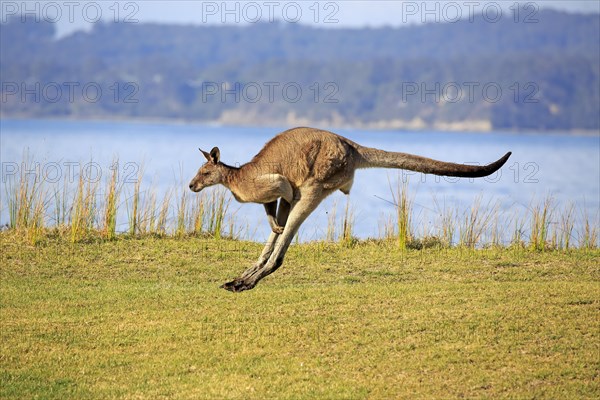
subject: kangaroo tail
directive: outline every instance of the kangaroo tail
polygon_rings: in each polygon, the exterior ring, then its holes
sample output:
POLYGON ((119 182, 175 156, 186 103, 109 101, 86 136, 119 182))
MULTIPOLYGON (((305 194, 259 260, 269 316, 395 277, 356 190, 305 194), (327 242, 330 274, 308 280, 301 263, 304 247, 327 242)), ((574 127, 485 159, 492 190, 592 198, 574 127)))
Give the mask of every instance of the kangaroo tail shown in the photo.
POLYGON ((396 168, 431 174, 446 176, 475 178, 487 176, 493 173, 502 167, 511 155, 511 152, 506 153, 503 157, 496 161, 485 166, 469 165, 445 162, 410 154, 397 152, 390 152, 382 150, 360 146, 357 150, 361 157, 359 168, 396 168))

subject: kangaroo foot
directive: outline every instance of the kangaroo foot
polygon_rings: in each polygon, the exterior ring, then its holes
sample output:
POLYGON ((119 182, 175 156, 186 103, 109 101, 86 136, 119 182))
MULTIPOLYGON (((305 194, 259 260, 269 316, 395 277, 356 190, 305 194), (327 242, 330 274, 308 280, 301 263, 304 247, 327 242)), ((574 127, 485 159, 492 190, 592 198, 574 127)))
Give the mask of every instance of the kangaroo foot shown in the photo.
POLYGON ((255 285, 255 283, 251 283, 244 280, 240 278, 235 278, 235 279, 220 286, 222 288, 232 292, 241 292, 243 291, 252 289, 255 285))

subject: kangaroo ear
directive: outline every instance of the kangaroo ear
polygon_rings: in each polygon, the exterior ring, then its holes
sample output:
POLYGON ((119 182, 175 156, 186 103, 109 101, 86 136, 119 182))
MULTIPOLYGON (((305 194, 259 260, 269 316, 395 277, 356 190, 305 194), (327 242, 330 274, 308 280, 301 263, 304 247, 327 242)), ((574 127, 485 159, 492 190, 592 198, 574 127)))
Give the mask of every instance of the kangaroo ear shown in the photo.
POLYGON ((211 150, 210 155, 210 160, 214 162, 214 163, 218 163, 220 159, 220 151, 218 147, 215 147, 211 150))
POLYGON ((199 148, 199 150, 204 156, 207 160, 207 161, 211 161, 211 155, 207 152, 206 152, 199 148))

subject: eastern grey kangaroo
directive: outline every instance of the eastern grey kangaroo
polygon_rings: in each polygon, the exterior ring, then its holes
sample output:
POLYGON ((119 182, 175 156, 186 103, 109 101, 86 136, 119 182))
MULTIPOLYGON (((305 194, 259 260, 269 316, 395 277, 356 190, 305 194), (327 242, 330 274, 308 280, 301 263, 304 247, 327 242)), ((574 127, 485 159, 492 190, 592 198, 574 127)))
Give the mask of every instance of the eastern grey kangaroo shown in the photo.
POLYGON ((239 277, 220 286, 230 291, 237 292, 251 289, 263 278, 281 267, 286 252, 301 224, 323 199, 336 190, 349 194, 357 168, 396 168, 437 175, 475 178, 490 175, 502 167, 510 156, 510 151, 497 161, 485 166, 464 165, 439 161, 414 155, 365 147, 339 135, 319 129, 301 127, 285 131, 271 139, 251 161, 239 167, 228 166, 220 161, 220 150, 215 146, 210 153, 200 150, 207 160, 189 184, 191 191, 198 192, 209 186, 221 184, 228 188, 239 202, 263 203, 272 232, 257 262, 239 277))

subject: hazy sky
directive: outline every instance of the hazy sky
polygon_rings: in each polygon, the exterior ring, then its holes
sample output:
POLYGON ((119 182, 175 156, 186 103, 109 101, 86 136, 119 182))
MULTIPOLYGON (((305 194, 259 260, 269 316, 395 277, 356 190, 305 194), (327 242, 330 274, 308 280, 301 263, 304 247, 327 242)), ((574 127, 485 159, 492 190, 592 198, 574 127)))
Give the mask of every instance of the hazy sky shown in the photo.
POLYGON ((38 18, 55 22, 60 36, 79 29, 88 29, 98 20, 114 20, 124 23, 146 23, 150 22, 196 24, 227 24, 265 22, 272 20, 315 25, 331 28, 340 27, 360 27, 399 26, 412 23, 433 22, 453 22, 460 18, 467 19, 473 14, 492 20, 508 18, 518 21, 528 18, 534 18, 539 9, 552 8, 576 12, 600 12, 600 0, 553 0, 531 1, 476 0, 408 1, 395 0, 375 1, 342 0, 332 1, 289 1, 285 0, 231 1, 171 1, 163 0, 113 1, 16 1, 0 0, 0 10, 3 23, 10 14, 26 12, 28 18, 38 18))

